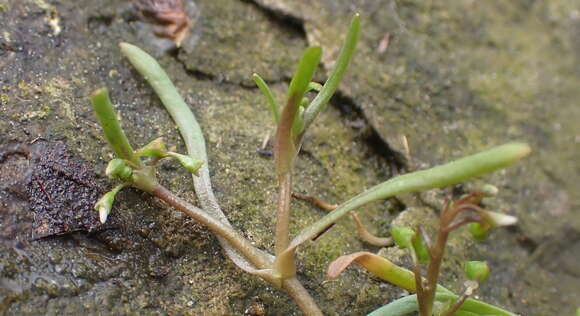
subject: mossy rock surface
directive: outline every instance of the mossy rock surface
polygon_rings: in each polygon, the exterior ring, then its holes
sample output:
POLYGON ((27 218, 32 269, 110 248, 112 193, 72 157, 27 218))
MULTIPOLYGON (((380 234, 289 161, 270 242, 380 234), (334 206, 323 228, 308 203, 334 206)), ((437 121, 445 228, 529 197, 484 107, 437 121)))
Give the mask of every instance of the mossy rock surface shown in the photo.
MULTIPOLYGON (((157 38, 142 31, 138 18, 128 2, 112 1, 7 0, 0 8, 0 180, 0 221, 0 311, 8 315, 138 314, 143 315, 242 315, 247 311, 264 309, 268 315, 296 315, 296 307, 285 294, 255 278, 240 272, 224 255, 212 233, 180 213, 135 190, 122 191, 111 217, 111 224, 90 233, 81 231, 35 240, 31 239, 32 218, 24 188, 32 162, 27 153, 37 154, 37 143, 63 142, 75 158, 93 168, 107 187, 103 169, 112 155, 96 123, 87 96, 97 87, 108 86, 128 135, 136 146, 163 135, 181 153, 185 149, 174 125, 150 88, 121 56, 117 44, 123 41, 137 44, 157 56, 200 121, 207 140, 212 178, 218 200, 235 227, 262 249, 272 250, 276 184, 271 157, 256 153, 273 124, 263 97, 250 80, 253 71, 267 79, 280 102, 302 50, 310 44, 324 48, 323 68, 316 77, 321 81, 332 65, 353 11, 362 13, 363 31, 354 62, 331 105, 309 132, 295 170, 294 190, 338 203, 402 170, 431 166, 510 141, 529 141, 535 152, 521 164, 481 179, 501 188, 497 198, 487 202, 487 207, 519 216, 518 227, 494 232, 488 241, 474 245, 462 231, 451 240, 442 283, 461 291, 460 263, 466 259, 490 261, 493 273, 479 294, 481 298, 524 315, 572 314, 580 297, 578 262, 580 258, 579 165, 580 73, 579 6, 572 0, 541 2, 518 1, 437 3, 381 1, 194 1, 192 33, 178 52, 164 52, 156 46, 157 38), (403 150, 402 135, 408 140, 410 156, 403 150)), ((357 240, 351 220, 342 220, 315 242, 303 246, 298 253, 300 277, 327 315, 362 315, 399 296, 402 292, 353 267, 335 282, 323 282, 327 264, 340 255, 362 250, 380 251, 357 240)), ((446 191, 433 191, 368 206, 358 212, 373 233, 387 235, 390 221, 417 223, 417 217, 424 218, 426 228, 434 228, 435 210, 441 203, 446 191)), ((191 179, 176 163, 164 162, 160 168, 162 183, 194 203, 191 179)), ((293 233, 323 215, 322 211, 298 200, 293 205, 293 233)), ((403 264, 409 263, 395 248, 380 252, 403 264)), ((472 184, 455 189, 468 190, 472 184)))

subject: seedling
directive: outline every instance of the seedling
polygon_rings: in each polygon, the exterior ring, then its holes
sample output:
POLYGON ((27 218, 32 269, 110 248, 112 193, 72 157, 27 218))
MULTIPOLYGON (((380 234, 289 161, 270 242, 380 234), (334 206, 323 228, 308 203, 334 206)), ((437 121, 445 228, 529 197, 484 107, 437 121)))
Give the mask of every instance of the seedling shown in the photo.
POLYGON ((306 50, 290 83, 285 104, 281 109, 267 85, 258 75, 254 75, 257 85, 265 94, 277 127, 274 148, 275 168, 279 184, 279 190, 274 255, 258 249, 233 228, 221 210, 213 192, 209 175, 209 164, 202 132, 196 119, 160 65, 149 55, 137 47, 126 43, 120 44, 122 53, 150 84, 177 125, 185 143, 188 154, 167 153, 163 141, 157 140, 137 150, 133 150, 118 122, 106 89, 95 90, 91 98, 97 116, 109 143, 119 160, 113 160, 109 166, 109 175, 118 179, 122 183, 105 195, 96 207, 105 221, 115 195, 122 187, 131 186, 149 193, 201 223, 214 232, 226 253, 238 267, 244 271, 258 276, 288 293, 306 315, 323 315, 312 298, 296 277, 295 250, 304 242, 313 238, 352 210, 370 202, 389 198, 397 194, 451 185, 508 166, 528 154, 530 148, 524 144, 508 144, 444 165, 391 179, 360 194, 340 205, 332 212, 306 228, 291 240, 289 234, 291 188, 293 166, 305 133, 318 115, 327 105, 343 76, 354 52, 360 29, 359 14, 352 18, 349 30, 334 69, 324 85, 310 82, 320 61, 321 48, 311 47, 306 50), (175 158, 193 174, 194 188, 199 201, 199 208, 180 198, 158 183, 155 169, 157 161, 166 158, 175 158), (309 91, 318 92, 312 102, 304 96, 309 91), (143 161, 142 157, 149 157, 149 161, 143 161))

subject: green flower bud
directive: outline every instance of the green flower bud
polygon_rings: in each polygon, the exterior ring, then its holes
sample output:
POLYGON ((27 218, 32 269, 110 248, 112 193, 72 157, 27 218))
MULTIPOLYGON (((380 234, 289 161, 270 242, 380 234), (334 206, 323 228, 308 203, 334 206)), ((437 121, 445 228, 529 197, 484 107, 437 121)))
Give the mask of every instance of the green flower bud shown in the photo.
POLYGON ((468 224, 468 227, 469 231, 475 240, 480 241, 482 241, 486 239, 488 235, 489 230, 489 226, 486 228, 479 223, 475 222, 473 222, 468 224))
POLYGON ((112 208, 112 205, 114 201, 114 194, 111 190, 100 198, 99 201, 95 204, 94 209, 99 212, 99 216, 100 222, 104 224, 105 223, 110 212, 112 208))
POLYGON ((487 211, 485 213, 486 215, 484 219, 491 227, 492 228, 494 228, 502 226, 509 226, 513 225, 517 223, 517 219, 516 217, 497 212, 487 211))
POLYGON ((136 154, 139 156, 162 158, 166 157, 168 152, 167 151, 166 145, 162 137, 161 137, 152 141, 143 147, 138 150, 137 150, 136 154))
POLYGON ((178 160, 181 165, 189 171, 197 176, 199 176, 198 172, 199 168, 203 165, 203 161, 193 158, 187 155, 184 155, 172 152, 168 152, 167 155, 178 160))
POLYGON ((487 197, 491 197, 497 195, 497 194, 499 191, 499 189, 495 186, 490 184, 486 184, 482 186, 481 186, 479 190, 481 192, 487 197))
POLYGON ((486 281, 489 276, 490 270, 486 262, 480 261, 469 261, 464 264, 464 269, 466 277, 470 280, 478 282, 480 284, 486 281))
POLYGON ((423 241, 420 234, 419 235, 416 231, 409 227, 401 226, 393 226, 391 229, 391 235, 395 243, 398 247, 403 249, 408 248, 415 253, 419 262, 424 263, 428 262, 430 258, 429 250, 423 241))
POLYGON ((105 173, 110 179, 118 178, 124 181, 130 181, 131 177, 133 171, 131 167, 128 165, 126 160, 118 158, 115 158, 108 163, 105 173))
POLYGON ((111 211, 114 200, 117 193, 128 184, 121 184, 118 185, 110 191, 103 195, 97 202, 94 207, 95 210, 99 212, 99 216, 100 222, 104 224, 106 221, 108 216, 111 211))
POLYGON ((409 247, 412 243, 413 236, 416 234, 414 230, 408 227, 402 226, 393 226, 391 229, 391 235, 395 243, 399 248, 404 249, 409 247))
POLYGON ((508 215, 501 213, 489 211, 484 211, 484 215, 482 215, 484 223, 483 224, 475 222, 468 225, 469 230, 472 235, 477 241, 481 241, 485 239, 492 228, 503 226, 508 226, 513 225, 517 223, 517 218, 513 216, 508 215))

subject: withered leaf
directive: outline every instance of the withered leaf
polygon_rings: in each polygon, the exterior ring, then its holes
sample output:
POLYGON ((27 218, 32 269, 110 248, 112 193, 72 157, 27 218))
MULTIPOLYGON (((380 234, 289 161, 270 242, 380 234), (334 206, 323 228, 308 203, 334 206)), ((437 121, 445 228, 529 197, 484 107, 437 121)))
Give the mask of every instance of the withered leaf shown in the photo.
POLYGON ((43 144, 33 159, 31 174, 27 186, 29 197, 29 205, 34 217, 32 235, 34 239, 60 234, 64 234, 75 231, 94 231, 101 226, 97 212, 93 208, 96 202, 104 192, 93 170, 84 163, 72 157, 62 142, 52 143, 47 142, 43 144))

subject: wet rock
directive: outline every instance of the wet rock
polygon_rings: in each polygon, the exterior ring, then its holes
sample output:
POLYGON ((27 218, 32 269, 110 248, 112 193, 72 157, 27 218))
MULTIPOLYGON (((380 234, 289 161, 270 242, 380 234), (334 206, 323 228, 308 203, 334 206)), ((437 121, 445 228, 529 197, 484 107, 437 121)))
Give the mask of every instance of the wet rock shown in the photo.
POLYGON ((296 60, 293 56, 300 56, 304 47, 301 31, 272 19, 265 13, 258 10, 250 3, 241 1, 218 0, 220 1, 195 1, 200 13, 194 32, 199 33, 199 39, 194 47, 185 47, 179 54, 179 59, 190 73, 200 78, 211 79, 233 83, 240 83, 246 86, 255 87, 250 75, 255 72, 259 74, 267 81, 274 81, 287 80, 293 73, 296 60))

